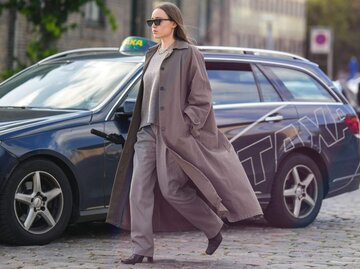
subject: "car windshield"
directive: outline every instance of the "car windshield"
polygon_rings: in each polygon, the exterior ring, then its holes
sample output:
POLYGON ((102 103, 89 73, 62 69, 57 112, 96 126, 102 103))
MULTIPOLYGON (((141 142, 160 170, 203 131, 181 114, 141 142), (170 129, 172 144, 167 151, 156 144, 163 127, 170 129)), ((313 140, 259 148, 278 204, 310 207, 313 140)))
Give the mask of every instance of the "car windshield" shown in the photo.
POLYGON ((73 61, 66 61, 48 63, 37 65, 16 76, 4 83, 0 87, 0 107, 44 108, 57 109, 91 110, 97 106, 109 96, 116 88, 129 72, 135 68, 137 63, 122 62, 117 59, 78 59, 73 61))

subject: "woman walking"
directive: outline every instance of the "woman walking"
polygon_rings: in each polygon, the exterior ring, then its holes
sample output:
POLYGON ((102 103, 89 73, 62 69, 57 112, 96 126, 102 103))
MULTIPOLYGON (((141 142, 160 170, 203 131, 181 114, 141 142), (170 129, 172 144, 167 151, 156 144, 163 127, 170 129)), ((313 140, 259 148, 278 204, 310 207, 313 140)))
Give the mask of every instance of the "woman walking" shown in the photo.
POLYGON ((213 254, 222 241, 221 229, 223 224, 221 218, 225 217, 230 221, 236 221, 262 214, 259 204, 235 151, 225 136, 217 129, 211 101, 211 90, 203 57, 196 47, 190 44, 185 29, 181 13, 177 6, 171 3, 161 3, 152 13, 152 18, 146 22, 151 28, 154 38, 160 40, 159 44, 149 49, 146 55, 141 85, 128 135, 119 164, 113 188, 107 222, 121 227, 124 217, 126 191, 130 185, 129 201, 130 199, 131 236, 134 248, 131 256, 121 262, 128 264, 140 263, 146 257, 149 262, 153 262, 154 246, 153 238, 154 206, 159 201, 154 194, 155 185, 159 187, 162 197, 193 226, 204 232, 208 239, 207 254, 213 254))

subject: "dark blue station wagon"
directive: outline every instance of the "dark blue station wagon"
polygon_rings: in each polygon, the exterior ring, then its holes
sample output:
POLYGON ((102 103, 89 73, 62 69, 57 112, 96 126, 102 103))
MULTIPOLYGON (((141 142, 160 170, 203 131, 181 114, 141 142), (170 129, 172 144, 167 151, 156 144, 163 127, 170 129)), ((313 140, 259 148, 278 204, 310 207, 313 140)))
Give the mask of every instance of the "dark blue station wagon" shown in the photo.
MULTIPOLYGON (((108 134, 122 135, 126 139, 128 129, 140 81, 144 56, 125 56, 115 48, 82 49, 61 53, 46 59, 15 75, 0 85, 0 240, 12 244, 44 244, 60 236, 69 223, 93 220, 101 220, 105 218, 117 165, 122 151, 122 144, 90 133, 92 129, 108 134)), ((343 96, 336 91, 332 83, 315 64, 295 55, 272 51, 223 47, 199 47, 204 55, 213 93, 213 104, 218 126, 231 142, 246 171, 270 224, 281 227, 303 227, 311 223, 317 216, 323 199, 358 189, 360 179, 359 122, 355 112, 343 96)))

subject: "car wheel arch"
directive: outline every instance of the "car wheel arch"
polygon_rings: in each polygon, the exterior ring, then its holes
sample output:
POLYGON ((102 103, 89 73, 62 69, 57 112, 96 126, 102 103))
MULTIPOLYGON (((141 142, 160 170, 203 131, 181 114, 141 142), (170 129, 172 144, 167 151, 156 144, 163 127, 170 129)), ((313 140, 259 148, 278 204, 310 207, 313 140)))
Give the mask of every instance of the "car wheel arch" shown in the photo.
POLYGON ((311 148, 305 147, 301 147, 293 150, 282 155, 280 159, 278 160, 278 164, 276 168, 275 174, 276 174, 284 161, 291 155, 298 154, 302 154, 310 158, 317 164, 322 176, 323 185, 324 189, 324 194, 323 199, 327 194, 329 190, 328 170, 327 170, 325 162, 323 158, 319 152, 311 148))

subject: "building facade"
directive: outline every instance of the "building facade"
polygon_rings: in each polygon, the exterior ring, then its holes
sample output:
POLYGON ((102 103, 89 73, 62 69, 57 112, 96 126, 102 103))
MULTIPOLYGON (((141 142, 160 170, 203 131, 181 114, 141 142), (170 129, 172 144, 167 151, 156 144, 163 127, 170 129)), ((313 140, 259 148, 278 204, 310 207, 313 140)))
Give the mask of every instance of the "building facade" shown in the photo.
MULTIPOLYGON (((193 40, 200 45, 220 45, 281 50, 303 55, 305 51, 306 17, 305 10, 306 0, 169 0, 179 6, 184 16, 184 21, 193 40)), ((145 20, 150 17, 154 7, 162 1, 156 0, 106 0, 107 5, 116 19, 117 28, 114 32, 106 19, 94 2, 87 3, 82 9, 82 14, 74 14, 68 19, 73 23, 77 23, 78 27, 64 34, 57 45, 59 51, 88 47, 118 47, 126 36, 133 35, 145 36, 151 38, 150 28, 146 25, 145 20)), ((0 17, 0 37, 4 41, 0 43, 0 71, 16 66, 16 59, 22 63, 29 64, 26 57, 26 46, 32 36, 31 32, 32 28, 23 16, 5 10, 0 17)))
POLYGON ((304 54, 306 34, 306 0, 231 0, 229 16, 230 18, 229 26, 230 28, 227 42, 235 46, 261 48, 272 49, 291 52, 300 55, 304 54))

